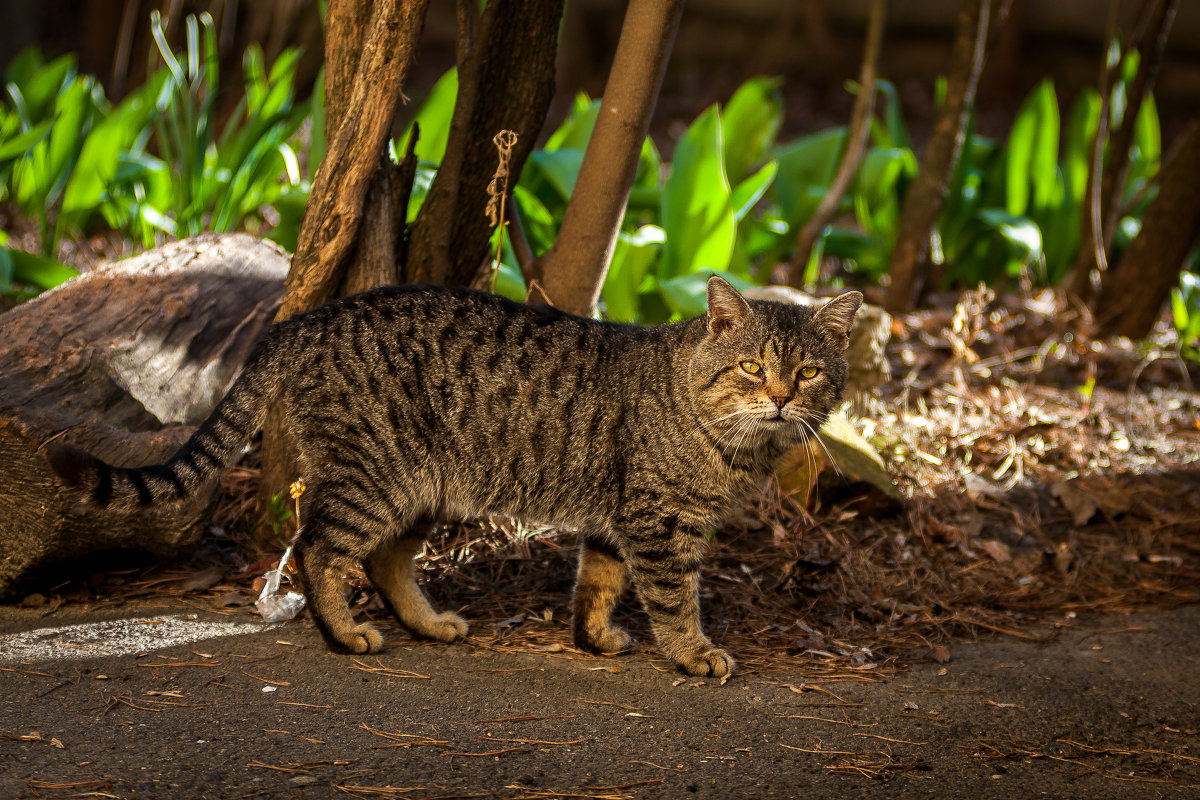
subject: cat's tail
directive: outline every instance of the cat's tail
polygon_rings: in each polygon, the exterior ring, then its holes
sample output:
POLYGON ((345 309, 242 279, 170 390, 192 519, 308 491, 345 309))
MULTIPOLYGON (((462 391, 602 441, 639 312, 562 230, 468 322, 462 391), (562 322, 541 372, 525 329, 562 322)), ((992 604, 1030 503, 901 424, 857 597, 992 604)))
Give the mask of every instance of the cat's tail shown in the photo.
POLYGON ((268 408, 282 385, 282 376, 273 357, 272 337, 268 336, 254 351, 234 385, 184 445, 163 464, 129 468, 115 467, 72 445, 53 443, 47 446, 46 455, 49 464, 62 482, 94 506, 128 510, 192 497, 228 466, 239 458, 245 447, 264 424, 268 408))

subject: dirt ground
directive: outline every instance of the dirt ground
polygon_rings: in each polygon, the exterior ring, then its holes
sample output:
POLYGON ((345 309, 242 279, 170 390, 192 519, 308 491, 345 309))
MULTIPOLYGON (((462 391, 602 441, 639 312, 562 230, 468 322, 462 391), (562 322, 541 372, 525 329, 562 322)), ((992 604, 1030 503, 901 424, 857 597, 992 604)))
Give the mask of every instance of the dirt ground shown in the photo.
POLYGON ((65 606, 55 611, 0 606, 0 798, 239 798, 675 798, 873 797, 1006 798, 1039 797, 1136 798, 1200 797, 1200 606, 1078 621, 1037 642, 1007 637, 955 645, 949 662, 806 674, 803 656, 790 671, 741 672, 728 681, 683 678, 649 649, 621 658, 596 658, 562 649, 508 648, 484 637, 451 646, 417 643, 392 627, 382 656, 359 658, 329 654, 306 619, 268 627, 246 610, 219 615, 176 600, 65 606))

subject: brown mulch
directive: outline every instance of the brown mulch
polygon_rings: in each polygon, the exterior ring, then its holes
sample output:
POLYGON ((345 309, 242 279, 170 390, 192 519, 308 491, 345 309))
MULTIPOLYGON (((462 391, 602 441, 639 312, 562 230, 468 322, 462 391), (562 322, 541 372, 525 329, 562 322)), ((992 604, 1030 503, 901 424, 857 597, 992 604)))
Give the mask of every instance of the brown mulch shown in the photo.
MULTIPOLYGON (((737 655, 745 670, 800 670, 828 680, 865 680, 902 662, 949 659, 955 641, 994 633, 1040 640, 1076 623, 1080 615, 1200 603, 1200 396, 1166 326, 1145 344, 1090 339, 1090 320, 1049 293, 991 297, 987 291, 963 294, 936 310, 897 319, 888 355, 894 378, 860 408, 855 424, 881 453, 905 500, 899 509, 869 487, 848 484, 825 472, 814 507, 804 508, 770 484, 716 537, 703 578, 703 603, 709 634, 737 655)), ((481 647, 544 652, 554 657, 589 658, 571 647, 569 609, 574 567, 574 537, 497 518, 448 525, 427 545, 421 564, 430 593, 443 607, 463 609, 474 626, 471 642, 481 647)), ((256 577, 272 567, 279 554, 254 551, 247 532, 256 470, 250 461, 228 474, 214 538, 188 561, 100 575, 79 590, 113 598, 166 594, 186 603, 233 613, 252 613, 256 577)), ((351 602, 361 614, 385 621, 386 615, 362 574, 352 576, 351 602)), ((652 641, 645 620, 628 592, 617 616, 644 644, 652 641)))

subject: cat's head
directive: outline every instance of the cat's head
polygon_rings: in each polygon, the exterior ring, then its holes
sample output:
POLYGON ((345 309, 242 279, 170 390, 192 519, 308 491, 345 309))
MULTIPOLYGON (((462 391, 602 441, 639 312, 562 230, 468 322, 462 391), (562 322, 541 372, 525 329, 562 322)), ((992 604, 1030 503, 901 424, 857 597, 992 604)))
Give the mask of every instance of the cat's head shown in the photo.
POLYGON ((845 292, 818 308, 767 301, 747 301, 726 281, 714 275, 707 284, 708 309, 705 335, 694 353, 689 372, 689 384, 701 423, 718 442, 734 447, 781 436, 799 439, 814 435, 831 411, 840 404, 847 374, 846 352, 853 318, 863 299, 858 291, 845 292))

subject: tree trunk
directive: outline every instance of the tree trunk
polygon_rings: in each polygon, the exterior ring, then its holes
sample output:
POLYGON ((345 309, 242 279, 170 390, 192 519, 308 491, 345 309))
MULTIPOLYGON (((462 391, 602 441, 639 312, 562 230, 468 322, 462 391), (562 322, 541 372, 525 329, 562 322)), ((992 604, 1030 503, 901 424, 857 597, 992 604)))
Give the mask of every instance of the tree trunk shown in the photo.
POLYGON ((104 550, 133 549, 169 555, 195 543, 203 532, 213 496, 199 497, 186 504, 131 513, 82 507, 77 499, 63 494, 42 448, 51 440, 66 442, 121 466, 160 462, 180 446, 226 392, 276 312, 288 266, 287 254, 272 244, 242 234, 206 235, 178 242, 87 273, 0 316, 5 335, 0 354, 0 485, 0 596, 12 596, 47 574, 60 562, 104 550))
MULTIPOLYGON (((350 42, 329 41, 329 51, 336 66, 327 77, 336 95, 331 110, 337 126, 316 176, 302 222, 285 295, 276 318, 281 320, 334 299, 340 289, 367 288, 386 275, 385 270, 395 263, 397 238, 387 231, 393 217, 391 208, 370 215, 368 228, 363 230, 364 206, 370 192, 372 199, 391 198, 391 177, 379 178, 382 164, 387 164, 386 148, 408 70, 423 26, 428 0, 375 0, 368 29, 364 30, 360 4, 335 1, 330 8, 330 37, 346 35, 350 42), (351 85, 347 86, 347 76, 356 51, 360 51, 351 85), (350 269, 359 246, 363 254, 357 269, 350 269), (385 263, 371 265, 370 258, 381 258, 385 263)), ((263 428, 262 471, 259 490, 260 508, 265 509, 272 494, 282 490, 296 477, 281 420, 273 413, 263 428)))
POLYGON ((510 155, 511 186, 535 144, 553 96, 557 36, 565 0, 509 0, 488 3, 474 35, 469 54, 459 74, 459 87, 445 155, 411 231, 407 260, 402 275, 407 282, 470 285, 488 257, 491 228, 484 212, 488 202, 488 185, 498 163, 493 137, 502 130, 513 130, 520 136, 510 155))
POLYGON ((917 302, 925 281, 931 234, 944 203, 948 186, 964 145, 966 129, 984 61, 992 0, 962 0, 947 80, 946 98, 922 157, 917 174, 904 199, 896 244, 893 250, 890 267, 891 284, 885 296, 885 307, 894 313, 911 310, 917 302))
POLYGON ((534 263, 533 275, 542 285, 546 297, 558 308, 588 316, 597 302, 626 207, 643 142, 646 137, 684 5, 683 0, 632 0, 628 7, 598 117, 556 241, 549 251, 534 263))
MULTIPOLYGON (((375 287, 399 282, 399 243, 402 239, 407 196, 396 203, 395 192, 398 166, 392 164, 385 151, 377 166, 366 193, 358 235, 344 273, 333 296, 344 296, 375 287)), ((325 43, 326 82, 325 87, 325 136, 332 141, 344 120, 371 27, 372 4, 353 0, 332 0, 329 5, 325 43)), ((390 135, 390 124, 384 138, 390 135)))
MULTIPOLYGON (((359 233, 366 194, 386 152, 387 141, 401 96, 401 91, 424 21, 427 0, 376 0, 370 26, 346 104, 337 104, 341 118, 316 177, 302 223, 285 296, 277 317, 281 320, 332 300, 352 257, 359 233)), ((333 78, 341 87, 345 77, 333 78)))
POLYGON ((1180 273, 1189 254, 1197 242, 1200 229, 1200 148, 1200 123, 1193 120, 1162 168, 1159 192, 1145 212, 1141 230, 1122 258, 1105 279, 1095 313, 1101 331, 1106 335, 1120 335, 1142 339, 1150 333, 1172 288, 1178 286, 1180 273))
POLYGON ((887 0, 872 0, 859 82, 859 93, 854 105, 848 130, 846 150, 836 175, 827 193, 812 216, 802 227, 797 236, 796 244, 788 275, 788 284, 795 289, 803 288, 805 270, 813 248, 836 211, 857 172, 869 140, 874 104, 876 67, 881 46, 886 10, 887 0))

